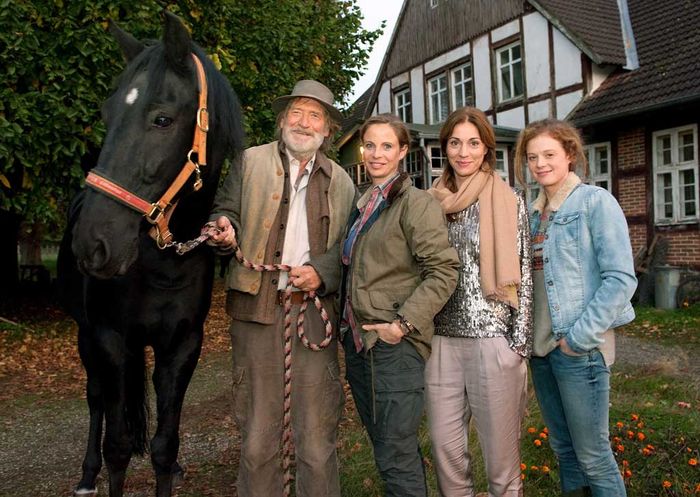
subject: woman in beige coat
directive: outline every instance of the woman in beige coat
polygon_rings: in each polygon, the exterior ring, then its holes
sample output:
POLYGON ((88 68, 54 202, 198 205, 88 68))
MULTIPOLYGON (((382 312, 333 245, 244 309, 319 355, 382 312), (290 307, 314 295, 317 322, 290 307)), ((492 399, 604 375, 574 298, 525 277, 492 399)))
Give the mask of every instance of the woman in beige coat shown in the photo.
POLYGON ((361 128, 364 163, 373 184, 359 200, 349 220, 347 233, 343 243, 344 285, 341 332, 346 355, 347 376, 359 414, 373 444, 376 465, 385 484, 385 496, 426 496, 425 474, 417 434, 423 410, 424 368, 430 353, 434 317, 454 291, 459 263, 456 253, 449 243, 443 214, 437 201, 425 192, 412 186, 410 178, 399 170, 400 162, 408 151, 409 137, 406 127, 396 116, 386 114, 371 117, 361 128))

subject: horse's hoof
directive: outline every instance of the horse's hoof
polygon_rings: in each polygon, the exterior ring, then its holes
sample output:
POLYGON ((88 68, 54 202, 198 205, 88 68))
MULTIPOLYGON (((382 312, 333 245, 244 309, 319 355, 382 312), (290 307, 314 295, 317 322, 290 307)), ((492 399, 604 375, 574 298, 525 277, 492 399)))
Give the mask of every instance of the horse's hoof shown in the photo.
POLYGON ((175 462, 172 468, 172 486, 174 487, 178 486, 184 482, 185 476, 185 470, 180 466, 178 462, 175 462))
POLYGON ((96 497, 98 492, 97 493, 97 488, 89 489, 82 488, 78 488, 74 490, 73 495, 75 497, 96 497))

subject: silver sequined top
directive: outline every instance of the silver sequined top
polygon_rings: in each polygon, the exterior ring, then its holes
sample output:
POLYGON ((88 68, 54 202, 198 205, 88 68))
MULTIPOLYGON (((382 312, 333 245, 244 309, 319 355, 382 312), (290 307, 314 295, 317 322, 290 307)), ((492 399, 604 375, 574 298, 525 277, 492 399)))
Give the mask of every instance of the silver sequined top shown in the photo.
POLYGON ((456 290, 445 306, 435 318, 435 334, 452 337, 482 338, 504 336, 513 350, 524 357, 529 357, 532 345, 532 299, 531 246, 528 215, 523 197, 518 193, 518 230, 517 241, 521 264, 521 284, 518 292, 519 306, 517 311, 503 302, 485 299, 480 288, 479 259, 479 201, 462 211, 451 216, 448 225, 450 243, 456 248, 461 262, 461 266, 456 290))

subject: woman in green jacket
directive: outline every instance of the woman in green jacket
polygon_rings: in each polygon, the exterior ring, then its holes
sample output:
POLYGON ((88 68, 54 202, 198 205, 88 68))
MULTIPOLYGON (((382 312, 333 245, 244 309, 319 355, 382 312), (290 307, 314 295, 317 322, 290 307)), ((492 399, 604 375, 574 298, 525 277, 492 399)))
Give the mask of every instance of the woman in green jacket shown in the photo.
POLYGON ((412 186, 408 174, 399 172, 401 161, 408 151, 409 137, 406 127, 395 115, 384 114, 370 117, 360 130, 365 167, 373 183, 359 200, 349 219, 347 232, 343 243, 344 287, 341 329, 347 364, 346 373, 359 414, 373 444, 376 465, 385 484, 385 496, 427 496, 422 458, 417 438, 417 432, 423 410, 424 371, 433 333, 433 318, 454 291, 459 263, 457 253, 450 245, 443 213, 438 202, 425 192, 412 186))

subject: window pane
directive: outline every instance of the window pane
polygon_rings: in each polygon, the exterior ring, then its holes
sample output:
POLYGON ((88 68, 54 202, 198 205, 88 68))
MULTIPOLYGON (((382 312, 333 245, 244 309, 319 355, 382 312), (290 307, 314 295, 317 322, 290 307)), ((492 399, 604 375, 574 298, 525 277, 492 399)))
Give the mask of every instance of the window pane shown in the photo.
POLYGON ((673 205, 672 182, 671 172, 657 175, 657 203, 659 216, 665 219, 671 219, 673 216, 673 205))
POLYGON ((599 174, 608 174, 608 152, 607 147, 595 147, 595 157, 594 161, 595 167, 595 172, 599 174))
POLYGON ((522 66, 521 62, 517 62, 512 66, 513 76, 514 89, 513 96, 519 96, 523 94, 523 85, 522 70, 522 66))
POLYGON ((695 171, 691 169, 687 170, 679 171, 679 177, 681 189, 680 188, 681 198, 682 210, 681 217, 692 217, 696 216, 696 198, 697 184, 695 176, 695 171))
POLYGON ((671 135, 662 135, 657 137, 657 162, 659 166, 666 165, 671 165, 671 135))
POLYGON ((501 69, 501 80, 502 100, 507 100, 511 98, 510 77, 510 67, 505 67, 501 69))
POLYGON ((512 59, 514 60, 519 59, 521 58, 520 51, 520 45, 516 45, 511 48, 512 54, 512 59))
POLYGON ((689 162, 694 160, 694 147, 693 138, 694 138, 692 130, 679 133, 679 162, 689 162))
POLYGON ((595 181, 595 185, 607 190, 608 190, 608 181, 606 180, 595 181))
POLYGON ((510 53, 508 49, 505 49, 500 52, 500 65, 502 66, 507 65, 510 61, 510 53))

